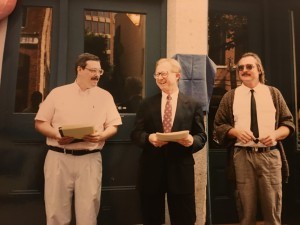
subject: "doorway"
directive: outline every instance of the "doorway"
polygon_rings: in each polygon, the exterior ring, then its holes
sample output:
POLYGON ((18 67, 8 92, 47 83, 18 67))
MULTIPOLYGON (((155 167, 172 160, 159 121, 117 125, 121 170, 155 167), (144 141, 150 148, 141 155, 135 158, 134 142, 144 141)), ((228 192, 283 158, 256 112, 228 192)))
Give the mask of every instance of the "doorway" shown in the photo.
POLYGON ((108 225, 135 224, 140 223, 139 199, 136 189, 136 175, 140 149, 131 144, 129 135, 135 118, 135 109, 131 108, 128 102, 132 94, 124 89, 138 86, 134 93, 143 98, 155 93, 157 89, 152 75, 156 60, 164 56, 166 51, 166 1, 162 0, 149 1, 127 0, 93 0, 89 1, 47 0, 41 2, 37 0, 25 0, 18 3, 14 12, 9 17, 0 90, 0 155, 0 181, 2 185, 0 189, 0 210, 6 214, 0 214, 0 222, 12 225, 39 225, 45 223, 45 215, 43 201, 43 163, 47 151, 44 138, 34 130, 34 122, 35 112, 28 106, 32 99, 39 100, 41 95, 43 100, 53 88, 68 83, 75 82, 74 63, 77 55, 86 51, 92 51, 100 46, 101 60, 106 67, 103 81, 99 85, 110 91, 114 98, 122 118, 123 125, 119 129, 118 134, 108 141, 102 152, 103 162, 103 188, 101 209, 97 224, 108 225), (139 17, 138 23, 135 17, 139 17), (38 92, 42 94, 33 94, 38 92))
MULTIPOLYGON (((297 24, 299 20, 299 2, 294 0, 289 0, 285 3, 275 2, 271 0, 261 1, 245 1, 241 2, 234 0, 227 1, 211 0, 209 3, 209 33, 209 56, 218 66, 214 90, 210 105, 209 122, 209 137, 210 152, 209 150, 210 163, 209 167, 210 173, 211 211, 216 213, 212 213, 212 224, 233 224, 238 223, 234 194, 234 185, 228 179, 226 174, 227 152, 213 140, 213 130, 212 126, 215 113, 218 107, 220 101, 225 92, 241 84, 235 76, 235 63, 243 53, 249 51, 257 53, 262 59, 264 66, 268 85, 274 86, 280 90, 284 97, 293 115, 295 120, 298 120, 297 106, 299 101, 298 95, 299 77, 296 72, 299 71, 299 30, 297 24)), ((284 224, 299 224, 299 195, 298 191, 300 186, 299 172, 300 158, 298 143, 298 132, 284 141, 285 151, 287 155, 290 169, 290 174, 289 183, 283 185, 283 197, 282 220, 284 224)), ((257 219, 259 221, 263 220, 262 216, 259 212, 257 219)))

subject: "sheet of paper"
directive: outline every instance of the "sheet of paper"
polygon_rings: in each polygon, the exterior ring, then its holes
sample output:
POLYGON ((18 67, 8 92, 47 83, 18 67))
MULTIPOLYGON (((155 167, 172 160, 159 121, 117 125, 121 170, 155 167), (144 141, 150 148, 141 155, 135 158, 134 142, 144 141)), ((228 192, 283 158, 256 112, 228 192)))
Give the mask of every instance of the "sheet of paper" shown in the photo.
POLYGON ((73 137, 77 139, 82 139, 83 137, 83 136, 94 133, 94 128, 93 126, 75 125, 66 125, 68 126, 63 126, 59 128, 60 132, 62 136, 66 136, 73 137))
POLYGON ((156 135, 159 140, 164 141, 173 141, 183 138, 187 137, 189 133, 189 130, 185 130, 181 131, 168 133, 161 133, 157 132, 156 135))

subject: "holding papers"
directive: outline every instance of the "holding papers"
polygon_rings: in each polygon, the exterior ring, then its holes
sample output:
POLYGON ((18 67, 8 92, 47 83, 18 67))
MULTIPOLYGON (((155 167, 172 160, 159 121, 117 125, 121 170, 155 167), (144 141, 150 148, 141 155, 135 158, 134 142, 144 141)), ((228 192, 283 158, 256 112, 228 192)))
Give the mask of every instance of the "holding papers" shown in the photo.
POLYGON ((166 133, 161 133, 157 132, 156 134, 157 138, 161 141, 175 141, 179 139, 186 138, 188 136, 189 132, 189 130, 184 130, 182 131, 166 133))
POLYGON ((72 137, 76 139, 81 139, 86 135, 91 134, 95 132, 95 130, 93 126, 75 125, 66 125, 68 126, 63 126, 59 128, 59 131, 62 137, 65 136, 72 137))

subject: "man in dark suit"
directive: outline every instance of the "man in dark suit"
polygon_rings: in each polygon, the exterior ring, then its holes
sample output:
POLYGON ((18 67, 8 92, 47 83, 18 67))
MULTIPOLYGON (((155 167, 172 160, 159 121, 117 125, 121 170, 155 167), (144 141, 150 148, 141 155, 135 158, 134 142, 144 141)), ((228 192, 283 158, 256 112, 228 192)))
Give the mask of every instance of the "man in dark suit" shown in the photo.
POLYGON ((171 225, 194 225, 196 218, 195 201, 194 178, 194 159, 192 154, 202 149, 205 144, 207 139, 204 126, 202 109, 199 102, 179 92, 178 84, 181 74, 181 69, 180 65, 176 60, 164 58, 157 61, 154 77, 158 86, 162 92, 144 100, 138 111, 134 128, 131 134, 131 137, 134 143, 143 148, 140 162, 139 181, 138 186, 141 196, 141 203, 144 225, 159 225, 164 224, 165 206, 165 194, 167 194, 171 225), (156 132, 173 132, 187 130, 189 130, 189 135, 183 138, 171 141, 163 141, 157 138, 156 132))

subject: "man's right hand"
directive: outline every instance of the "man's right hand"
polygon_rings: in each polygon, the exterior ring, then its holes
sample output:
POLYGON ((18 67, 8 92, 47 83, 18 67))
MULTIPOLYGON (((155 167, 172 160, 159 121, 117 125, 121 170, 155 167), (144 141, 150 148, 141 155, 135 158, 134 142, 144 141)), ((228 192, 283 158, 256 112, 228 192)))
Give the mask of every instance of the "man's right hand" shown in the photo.
POLYGON ((158 140, 156 134, 154 133, 152 134, 150 134, 149 137, 149 141, 153 146, 157 147, 161 147, 166 144, 169 142, 167 142, 158 140))
POLYGON ((255 138, 252 133, 253 132, 245 131, 247 130, 242 130, 234 128, 233 128, 228 131, 228 136, 233 137, 231 138, 236 138, 240 141, 245 144, 249 142, 250 141, 254 140, 255 138))
POLYGON ((57 140, 60 145, 64 145, 69 144, 73 141, 74 141, 74 138, 72 137, 68 137, 67 136, 63 137, 57 138, 57 140))

